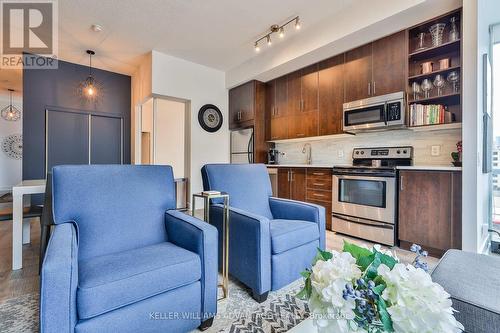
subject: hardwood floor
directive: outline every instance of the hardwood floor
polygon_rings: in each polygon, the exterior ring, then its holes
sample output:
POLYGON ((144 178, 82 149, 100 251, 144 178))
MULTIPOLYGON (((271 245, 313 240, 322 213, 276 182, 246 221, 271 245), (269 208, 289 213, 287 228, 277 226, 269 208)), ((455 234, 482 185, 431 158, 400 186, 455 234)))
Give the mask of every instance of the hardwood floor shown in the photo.
MULTIPOLYGON (((31 244, 23 245, 23 269, 15 271, 11 271, 12 263, 12 221, 0 222, 0 302, 7 299, 27 294, 34 293, 39 291, 39 276, 38 274, 40 227, 38 219, 32 219, 31 224, 31 244)), ((342 236, 327 230, 327 248, 340 251, 343 245, 343 240, 358 244, 372 245, 372 243, 345 236, 342 236)), ((402 260, 406 262, 411 262, 414 257, 413 253, 397 248, 393 248, 397 256, 402 260)), ((437 263, 438 259, 430 257, 426 260, 432 269, 437 263)))
POLYGON ((40 225, 38 219, 31 219, 31 243, 23 246, 23 268, 12 272, 12 221, 4 221, 0 222, 0 302, 7 299, 39 291, 39 277, 38 273, 39 265, 39 253, 40 225))

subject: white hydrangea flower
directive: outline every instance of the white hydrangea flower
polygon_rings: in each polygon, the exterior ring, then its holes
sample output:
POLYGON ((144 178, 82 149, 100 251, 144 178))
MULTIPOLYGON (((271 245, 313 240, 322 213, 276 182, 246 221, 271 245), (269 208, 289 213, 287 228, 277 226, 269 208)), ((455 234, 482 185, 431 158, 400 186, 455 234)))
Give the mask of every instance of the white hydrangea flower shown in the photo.
POLYGON ((382 295, 383 299, 390 302, 390 307, 386 308, 391 317, 395 332, 400 333, 414 332, 427 333, 439 332, 446 333, 459 333, 464 329, 463 325, 458 322, 453 315, 454 311, 452 305, 449 294, 438 284, 433 282, 430 275, 421 269, 408 265, 397 263, 391 271, 386 265, 380 265, 378 269, 378 274, 383 278, 387 285, 382 295))
POLYGON ((354 257, 349 253, 345 252, 341 253, 332 250, 333 257, 326 261, 319 260, 312 268, 311 280, 313 291, 309 304, 311 309, 313 318, 318 329, 319 333, 328 332, 350 332, 349 320, 354 319, 354 315, 355 301, 351 298, 346 301, 343 297, 343 291, 347 283, 351 283, 355 279, 361 278, 361 271, 357 265, 354 257))

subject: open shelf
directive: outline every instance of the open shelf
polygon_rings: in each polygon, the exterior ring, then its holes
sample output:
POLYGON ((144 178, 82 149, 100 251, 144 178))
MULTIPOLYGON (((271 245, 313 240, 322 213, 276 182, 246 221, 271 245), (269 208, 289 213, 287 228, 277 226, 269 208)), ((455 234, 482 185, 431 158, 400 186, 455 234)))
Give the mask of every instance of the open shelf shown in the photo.
POLYGON ((427 78, 431 78, 438 74, 446 74, 450 72, 455 70, 459 71, 461 67, 462 66, 453 66, 448 68, 440 70, 436 70, 429 73, 421 74, 410 76, 407 78, 411 81, 422 80, 427 78))
POLYGON ((413 60, 420 60, 437 56, 441 54, 453 52, 455 51, 458 52, 460 51, 461 40, 460 39, 453 41, 444 43, 438 46, 434 46, 426 48, 421 50, 415 51, 409 54, 409 58, 413 60))
POLYGON ((439 96, 432 96, 428 98, 423 98, 415 100, 409 100, 409 104, 428 104, 432 102, 439 102, 446 105, 453 104, 460 104, 460 93, 452 93, 448 94, 444 94, 439 96))
POLYGON ((462 123, 460 122, 453 122, 455 123, 435 124, 429 125, 413 126, 409 126, 408 128, 413 131, 427 131, 448 130, 457 130, 462 128, 462 123))

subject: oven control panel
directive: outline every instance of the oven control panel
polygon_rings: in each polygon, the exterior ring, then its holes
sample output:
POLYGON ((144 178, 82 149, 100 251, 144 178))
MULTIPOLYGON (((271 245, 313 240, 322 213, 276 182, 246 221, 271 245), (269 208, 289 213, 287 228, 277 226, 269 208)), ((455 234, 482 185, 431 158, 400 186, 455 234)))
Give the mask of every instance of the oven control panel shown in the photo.
POLYGON ((413 154, 413 148, 410 146, 403 147, 395 147, 373 148, 353 148, 353 159, 408 159, 412 158, 413 154))

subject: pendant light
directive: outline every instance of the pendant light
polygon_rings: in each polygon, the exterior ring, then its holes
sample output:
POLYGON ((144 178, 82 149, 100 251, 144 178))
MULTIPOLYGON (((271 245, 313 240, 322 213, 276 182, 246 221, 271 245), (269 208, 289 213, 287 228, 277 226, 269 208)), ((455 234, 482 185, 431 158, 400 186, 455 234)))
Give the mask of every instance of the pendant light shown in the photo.
POLYGON ((81 94, 88 100, 97 101, 97 99, 101 97, 102 89, 99 84, 96 80, 92 72, 92 58, 95 54, 95 51, 91 50, 87 50, 86 52, 89 56, 89 73, 85 80, 81 82, 80 87, 81 94))
POLYGON ((13 100, 12 96, 14 91, 13 89, 8 89, 10 97, 10 102, 8 106, 4 107, 1 111, 1 116, 4 120, 11 121, 15 121, 19 120, 21 116, 21 112, 18 108, 13 105, 13 100))

